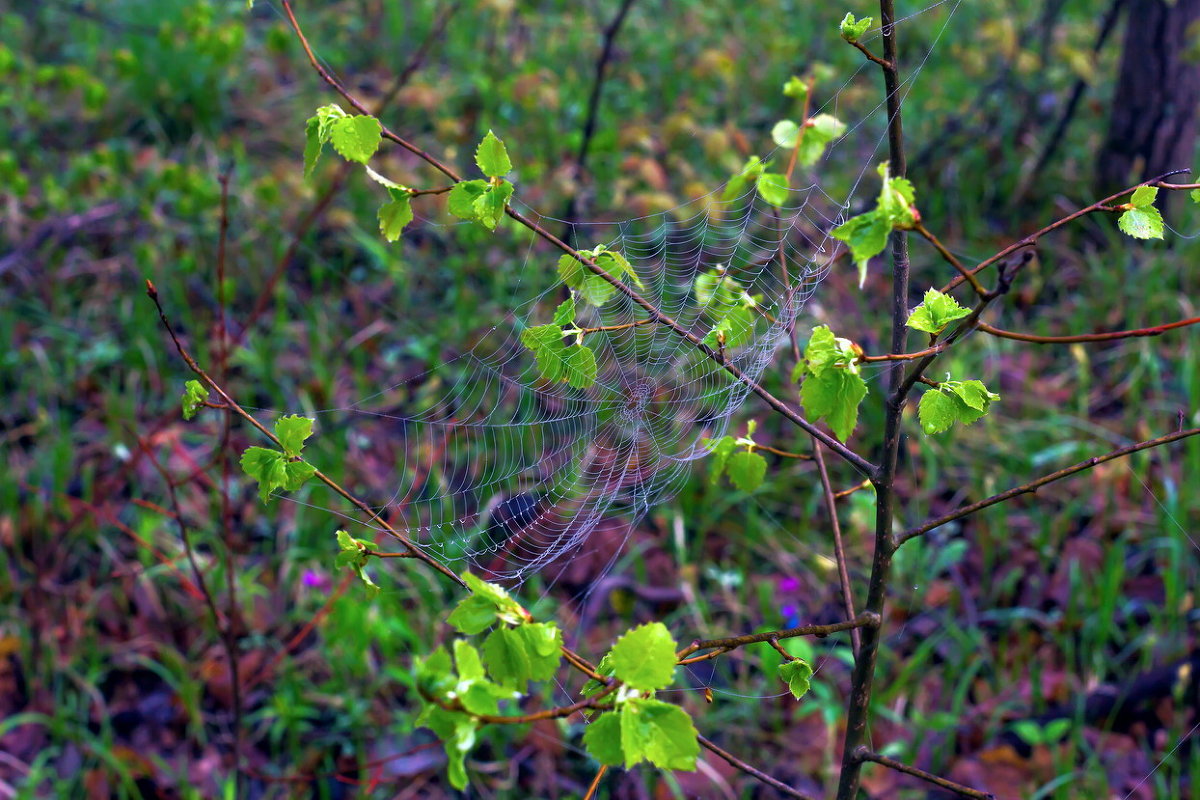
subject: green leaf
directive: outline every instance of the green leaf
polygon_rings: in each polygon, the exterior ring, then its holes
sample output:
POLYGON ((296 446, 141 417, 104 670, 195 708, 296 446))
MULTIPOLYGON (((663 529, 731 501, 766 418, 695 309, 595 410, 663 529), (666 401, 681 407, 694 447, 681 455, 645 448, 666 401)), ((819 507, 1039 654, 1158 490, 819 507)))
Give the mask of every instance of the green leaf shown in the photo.
POLYGON ((489 186, 485 192, 474 200, 473 206, 476 220, 487 229, 494 230, 504 215, 504 210, 515 189, 511 183, 502 181, 495 185, 489 186))
POLYGON ((856 427, 858 415, 858 407, 869 391, 866 383, 858 372, 848 368, 833 368, 806 377, 801 387, 801 402, 807 414, 814 419, 825 418, 834 434, 842 441, 846 441, 856 427))
POLYGON ((1013 728, 1015 734, 1027 744, 1031 746, 1038 746, 1044 744, 1043 730, 1037 721, 1026 719, 1014 723, 1013 728))
POLYGON ((620 252, 607 249, 603 245, 599 245, 592 251, 597 265, 610 275, 618 279, 629 278, 638 288, 644 288, 644 285, 628 260, 620 252))
POLYGON ((442 740, 447 757, 448 776, 452 786, 459 790, 465 789, 467 782, 467 776, 465 768, 465 757, 475 742, 477 722, 468 715, 460 712, 449 711, 430 703, 415 721, 416 726, 429 728, 442 740))
POLYGON ((285 461, 285 471, 286 475, 281 487, 287 491, 296 491, 315 474, 316 470, 314 466, 303 461, 285 461))
POLYGON ((728 458, 737 448, 736 438, 729 436, 725 436, 715 441, 705 440, 704 444, 711 445, 711 458, 709 477, 712 484, 716 485, 725 468, 728 458))
POLYGON ((378 120, 370 116, 360 115, 339 119, 332 123, 329 130, 329 140, 336 151, 348 160, 366 163, 380 146, 382 129, 378 120))
POLYGON ((740 172, 732 177, 726 186, 722 194, 722 201, 731 201, 742 196, 765 170, 766 164, 757 157, 752 156, 747 161, 740 172))
POLYGON ((329 141, 331 136, 332 128, 339 120, 347 119, 349 116, 341 107, 335 104, 328 104, 328 105, 317 108, 315 116, 318 121, 318 139, 321 143, 325 143, 329 141))
MULTIPOLYGON (((619 711, 620 741, 627 769, 645 760, 662 769, 694 770, 699 751, 698 734, 689 715, 680 707, 651 698, 632 698, 622 703, 619 711)), ((613 750, 609 749, 605 754, 611 756, 613 750)))
POLYGON ((730 479, 737 488, 743 491, 752 492, 761 485, 766 474, 767 462, 760 454, 744 450, 733 454, 728 460, 727 471, 730 479))
POLYGON ((566 346, 563 342, 562 328, 556 324, 529 327, 520 333, 522 344, 534 353, 538 370, 546 380, 557 383, 565 378, 567 369, 565 354, 566 346))
MULTIPOLYGON (((558 261, 558 274, 563 283, 576 292, 582 300, 596 307, 602 306, 614 297, 617 291, 610 283, 570 255, 564 254, 558 261)), ((590 251, 579 251, 585 257, 595 258, 590 251)))
POLYGON ((887 217, 877 210, 873 210, 852 218, 832 231, 831 236, 847 244, 850 248, 852 257, 859 269, 859 287, 864 286, 869 260, 884 250, 892 227, 887 217))
POLYGON ((573 295, 561 303, 556 310, 553 319, 553 323, 560 326, 573 325, 576 314, 576 302, 573 295))
POLYGON ((239 462, 241 467, 246 474, 258 482, 260 499, 265 503, 269 500, 271 492, 277 488, 281 488, 287 479, 286 461, 283 453, 279 451, 255 446, 247 449, 243 454, 239 462))
POLYGON ((801 100, 807 95, 808 91, 807 84, 799 77, 794 75, 789 78, 782 89, 785 96, 801 100))
POLYGON ((847 13, 840 24, 840 34, 842 38, 851 43, 856 42, 863 35, 873 22, 873 18, 867 17, 856 21, 852 13, 847 13))
POLYGON ((970 315, 970 310, 960 305, 954 298, 931 287, 925 294, 922 304, 915 308, 906 323, 908 327, 934 335, 939 334, 950 322, 970 315))
POLYGON ((198 410, 206 400, 208 392, 198 380, 190 380, 185 383, 185 389, 181 396, 182 415, 185 420, 189 420, 193 418, 198 410))
POLYGON ((736 307, 727 312, 716 324, 702 340, 702 343, 713 349, 717 349, 723 342, 723 346, 728 349, 733 349, 743 346, 753 340, 756 318, 753 312, 746 308, 736 307))
MULTIPOLYGON (((592 697, 600 693, 607 685, 590 677, 584 684, 580 691, 584 697, 592 697)), ((597 666, 595 671, 597 675, 607 678, 613 676, 613 669, 610 654, 605 654, 597 666)))
POLYGON ((491 677, 502 686, 520 687, 529 681, 549 680, 554 675, 561 660, 561 634, 557 627, 548 623, 525 623, 512 628, 498 628, 488 635, 483 644, 484 659, 491 677))
POLYGON ((479 214, 474 203, 490 188, 487 182, 483 180, 460 181, 453 187, 448 196, 448 209, 450 213, 461 219, 472 221, 477 220, 479 214))
POLYGON ((1200 189, 1193 189, 1189 194, 1190 199, 1196 204, 1200 204, 1200 189))
POLYGON ((768 203, 776 207, 782 207, 787 203, 790 193, 789 185, 784 175, 777 173, 764 173, 758 175, 756 183, 759 194, 768 203))
POLYGON ((842 135, 846 128, 845 124, 830 114, 822 114, 814 117, 810 120, 810 124, 801 140, 797 158, 798 163, 804 166, 810 166, 816 163, 824 152, 828 144, 842 135))
POLYGON ((786 148, 794 148, 801 129, 795 122, 788 120, 782 120, 775 124, 771 133, 772 138, 778 146, 786 148))
POLYGON ((1141 186, 1134 191, 1130 200, 1130 204, 1136 208, 1142 208, 1152 206, 1157 198, 1158 188, 1151 186, 1141 186))
POLYGON ((804 357, 807 370, 814 374, 820 374, 831 368, 851 368, 855 366, 858 356, 852 343, 848 339, 836 337, 827 325, 815 326, 805 349, 804 357))
POLYGON ((320 134, 321 120, 315 116, 308 119, 306 123, 306 138, 304 152, 304 170, 303 174, 306 179, 311 177, 323 149, 323 142, 320 134))
POLYGON ((480 633, 488 628, 496 621, 497 613, 496 605, 487 599, 473 593, 461 600, 448 617, 447 622, 463 634, 472 635, 480 633))
POLYGON ((782 680, 787 683, 790 691, 797 700, 801 699, 810 689, 813 670, 810 664, 802 659, 786 661, 779 666, 779 674, 782 680))
POLYGON ((381 233, 388 242, 396 241, 400 236, 405 226, 412 221, 414 215, 411 206, 411 197, 407 192, 399 191, 391 191, 391 200, 381 206, 378 212, 381 233))
POLYGON ((622 766, 625 762, 625 755, 621 745, 621 735, 620 712, 610 711, 601 714, 588 724, 583 736, 583 744, 589 755, 602 764, 610 766, 622 766))
POLYGON ((928 436, 948 430, 955 422, 970 425, 988 413, 991 403, 1000 399, 999 395, 989 391, 983 383, 977 380, 945 381, 937 388, 926 392, 922 397, 918 407, 918 417, 923 430, 928 436))
POLYGON ((453 645, 454 659, 459 677, 463 680, 478 680, 485 679, 485 675, 482 660, 477 650, 465 640, 454 640, 453 645))
POLYGON ((482 172, 489 177, 498 178, 503 176, 513 169, 505 145, 490 129, 477 148, 475 155, 476 162, 482 172))
POLYGON ((1121 231, 1136 239, 1164 239, 1164 222, 1161 214, 1157 208, 1151 205, 1141 208, 1133 208, 1124 212, 1118 219, 1118 226, 1121 231))
POLYGON ((579 344, 563 349, 563 357, 566 381, 572 388, 586 388, 594 384, 598 375, 597 363, 594 352, 585 345, 579 344))
POLYGON ((274 426, 274 431, 287 457, 294 458, 299 456, 303 448, 304 441, 311 435, 314 421, 313 419, 295 415, 286 415, 277 420, 274 426))
POLYGON ((652 622, 632 629, 617 640, 610 652, 613 673, 618 679, 638 690, 649 691, 664 688, 672 682, 676 664, 676 645, 666 626, 659 622, 652 622))
POLYGON ((497 584, 486 582, 470 572, 466 572, 461 576, 474 595, 482 598, 491 603, 500 614, 506 616, 509 621, 516 622, 523 619, 520 604, 502 587, 497 584))
POLYGON ((922 396, 918 408, 918 417, 923 430, 928 435, 933 435, 949 429, 957 419, 956 409, 957 405, 954 398, 935 389, 931 389, 922 396))

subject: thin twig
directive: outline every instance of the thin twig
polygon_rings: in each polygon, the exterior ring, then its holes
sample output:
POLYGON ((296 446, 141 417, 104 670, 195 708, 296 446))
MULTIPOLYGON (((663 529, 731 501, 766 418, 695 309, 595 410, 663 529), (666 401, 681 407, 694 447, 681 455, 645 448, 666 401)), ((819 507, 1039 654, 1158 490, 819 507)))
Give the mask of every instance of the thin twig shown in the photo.
POLYGON ((855 754, 859 761, 870 761, 900 772, 919 778, 939 787, 966 797, 975 798, 979 800, 994 800, 994 794, 973 789, 937 776, 925 771, 871 751, 864 747, 859 747, 855 754))
POLYGON ((600 784, 608 769, 608 765, 601 765, 582 800, 594 800, 597 794, 600 784))
POLYGON ((867 59, 876 64, 886 71, 894 71, 894 67, 893 63, 875 55, 867 48, 858 41, 851 41, 847 40, 849 44, 859 50, 867 59))
MULTIPOLYGON (((605 82, 607 68, 613 56, 616 39, 623 24, 635 0, 624 0, 603 33, 601 50, 597 58, 579 149, 576 155, 573 173, 577 181, 586 171, 586 166, 591 144, 596 130, 603 87, 605 82)), ((564 223, 563 239, 567 240, 571 235, 578 207, 578 192, 572 192, 567 201, 562 215, 564 223)))
POLYGON ((927 348, 923 350, 910 353, 887 354, 872 356, 866 355, 860 356, 858 360, 865 363, 911 360, 922 358, 939 353, 947 346, 943 343, 927 348))
MULTIPOLYGON (((813 441, 813 452, 821 483, 823 498, 830 521, 834 544, 834 549, 844 610, 848 619, 854 619, 856 615, 854 608, 852 587, 850 580, 835 496, 823 456, 820 444, 813 441)), ((853 651, 856 657, 860 648, 861 634, 857 628, 852 628, 850 632, 853 651)))
MULTIPOLYGON (((180 355, 188 366, 209 388, 220 396, 232 411, 249 423, 278 447, 282 447, 276 436, 232 399, 222 386, 203 370, 183 345, 176 334, 159 301, 157 291, 152 282, 146 279, 147 293, 156 306, 160 319, 180 355)), ((402 543, 413 558, 423 561, 461 586, 465 586, 463 580, 450 569, 414 545, 409 538, 395 528, 364 502, 347 491, 319 470, 314 470, 314 476, 369 517, 369 521, 377 522, 384 531, 402 543)))
POLYGON ((877 614, 863 613, 850 620, 824 625, 809 625, 773 631, 709 640, 696 640, 677 653, 677 658, 681 660, 700 650, 715 649, 727 651, 751 644, 788 639, 807 635, 826 636, 837 632, 859 628, 873 628, 879 625, 880 619, 877 614))
POLYGON ((1106 462, 1148 449, 1164 445, 1200 434, 1200 426, 1129 445, 1086 460, 1036 479, 987 498, 965 506, 907 531, 898 537, 898 545, 929 532, 947 523, 1023 494, 1036 492, 1040 487, 1092 468, 1106 462))
POLYGON ((1002 338, 1038 344, 1064 344, 1100 342, 1133 338, 1157 336, 1171 330, 1200 323, 1200 317, 1191 318, 1153 327, 1101 333, 1060 336, 1045 336, 1002 330, 982 322, 977 323, 978 330, 1002 338))
POLYGON ((701 745, 718 756, 737 769, 751 776, 782 793, 788 796, 802 800, 813 800, 813 798, 793 788, 722 749, 706 737, 699 735, 698 740, 701 745))
MULTIPOLYGON (((968 271, 973 275, 1000 261, 1020 249, 1034 245, 1044 236, 1062 227, 1079 218, 1095 212, 1107 210, 1106 206, 1115 200, 1129 194, 1142 186, 1154 186, 1170 190, 1182 190, 1198 187, 1193 184, 1176 184, 1166 183, 1165 179, 1174 175, 1190 172, 1185 168, 1171 171, 1136 184, 1065 216, 1006 247, 968 271)), ((946 294, 966 280, 960 275, 952 280, 941 290, 946 294)))
POLYGON ((978 297, 984 297, 988 291, 982 286, 977 277, 968 270, 957 257, 952 254, 943 244, 919 219, 913 226, 913 230, 927 240, 939 253, 945 260, 959 272, 963 279, 969 282, 978 297))

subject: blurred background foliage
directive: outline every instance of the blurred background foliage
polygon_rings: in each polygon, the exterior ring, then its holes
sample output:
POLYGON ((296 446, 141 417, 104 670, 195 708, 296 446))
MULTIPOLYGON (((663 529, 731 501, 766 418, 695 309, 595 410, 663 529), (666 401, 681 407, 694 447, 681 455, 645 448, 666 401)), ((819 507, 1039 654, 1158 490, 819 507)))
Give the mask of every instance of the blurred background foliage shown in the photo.
MULTIPOLYGON (((248 408, 302 412, 344 406, 408 378, 410 408, 427 407, 453 377, 453 356, 484 338, 554 263, 519 230, 449 226, 437 199, 418 206, 418 223, 394 246, 377 235, 381 188, 331 158, 309 182, 300 175, 304 119, 331 98, 308 66, 276 3, 233 0, 48 1, 7 4, 0 15, 0 392, 0 789, 6 797, 231 797, 233 692, 222 646, 185 559, 176 516, 181 513, 224 614, 232 591, 239 661, 245 797, 446 797, 438 745, 414 727, 413 658, 440 641, 450 591, 416 569, 379 570, 386 592, 374 602, 333 570, 334 499, 308 489, 299 503, 259 504, 251 485, 221 460, 257 440, 211 413, 185 425, 177 409, 185 371, 165 337, 141 284, 149 277, 201 363, 218 361, 222 309, 235 342, 222 376, 248 408), (223 175, 229 184, 225 286, 216 280, 223 175), (163 474, 180 481, 174 506, 163 474)), ((1195 615, 1200 440, 1112 464, 904 548, 872 727, 875 749, 1012 797, 1194 797, 1195 615), (1106 696, 1131 702, 1095 711, 1106 696)), ((812 176, 831 198, 848 197, 862 167, 884 155, 879 75, 836 35, 841 5, 637 0, 616 40, 586 171, 574 169, 602 37, 618 2, 337 0, 298 8, 320 57, 391 126, 461 167, 489 127, 510 145, 520 201, 554 217, 574 197, 581 220, 618 220, 666 212, 684 219, 750 155, 766 152, 771 124, 792 112, 781 84, 820 60, 838 75, 816 102, 860 130, 812 176), (403 86, 395 80, 422 53, 403 86)), ((977 259, 1089 201, 1119 56, 1119 36, 1093 51, 1110 0, 1010 0, 1000 3, 899 3, 905 87, 910 166, 926 223, 964 259, 977 259), (1083 97, 1048 167, 1034 171, 1078 83, 1083 97)), ((552 588, 537 575, 522 590, 598 657, 617 630, 652 617, 666 620, 680 640, 841 618, 817 483, 809 466, 780 461, 753 497, 695 478, 639 525, 610 572, 601 571, 623 538, 602 524, 591 556, 579 559, 552 588)), ((905 524, 1122 443, 1174 429, 1200 408, 1195 328, 1155 338, 1055 349, 976 338, 944 367, 985 380, 1005 397, 988 421, 942 438, 912 437, 904 444, 905 524)), ((1180 206, 1167 245, 1122 242, 1110 220, 1087 221, 1048 241, 998 317, 1000 327, 1059 334, 1138 327, 1197 315, 1196 214, 1180 206)), ((775 776, 818 794, 834 772, 848 675, 846 640, 793 643, 819 666, 812 694, 799 704, 780 694, 774 655, 749 651, 687 676, 683 696, 703 733, 775 776)), ((596 771, 579 748, 579 722, 492 731, 470 759, 473 797, 579 797, 596 771)), ((358 490, 393 495, 400 432, 327 429, 308 448, 320 468, 358 490)), ((860 294, 850 268, 832 274, 809 305, 809 317, 877 352, 883 340, 883 269, 860 294)), ((609 777, 601 797, 770 797, 721 761, 694 775, 638 771, 609 777)), ((869 563, 870 496, 860 491, 843 503, 852 573, 861 580, 869 563)), ((429 170, 392 148, 378 159, 390 177, 417 186, 437 185, 429 170)), ((865 785, 874 796, 925 797, 927 789, 871 769, 865 785)), ((916 288, 945 279, 935 253, 914 244, 916 288)), ((764 442, 798 450, 790 432, 749 404, 764 442)), ((860 431, 878 429, 882 410, 869 400, 860 431)), ((792 392, 783 369, 763 381, 779 395, 792 392)))

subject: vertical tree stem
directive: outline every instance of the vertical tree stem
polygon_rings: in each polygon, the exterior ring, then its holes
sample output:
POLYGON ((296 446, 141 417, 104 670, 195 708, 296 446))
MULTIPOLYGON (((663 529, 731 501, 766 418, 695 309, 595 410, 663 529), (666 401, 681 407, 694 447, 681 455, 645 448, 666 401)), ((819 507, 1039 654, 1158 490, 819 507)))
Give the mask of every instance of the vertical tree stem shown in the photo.
MULTIPOLYGON (((883 452, 873 481, 877 490, 875 544, 865 612, 879 614, 882 620, 891 563, 895 547, 892 531, 895 503, 894 486, 902 413, 907 393, 898 391, 904 374, 902 361, 890 365, 883 452)), ((863 629, 852 682, 837 800, 856 800, 860 783, 862 761, 855 756, 865 740, 872 686, 883 622, 879 627, 863 629)), ((905 176, 906 165, 901 114, 894 6, 893 0, 880 0, 884 63, 880 64, 886 92, 890 169, 894 176, 905 176)), ((906 351, 909 292, 909 266, 906 235, 899 230, 890 234, 893 268, 891 353, 898 354, 906 351)))

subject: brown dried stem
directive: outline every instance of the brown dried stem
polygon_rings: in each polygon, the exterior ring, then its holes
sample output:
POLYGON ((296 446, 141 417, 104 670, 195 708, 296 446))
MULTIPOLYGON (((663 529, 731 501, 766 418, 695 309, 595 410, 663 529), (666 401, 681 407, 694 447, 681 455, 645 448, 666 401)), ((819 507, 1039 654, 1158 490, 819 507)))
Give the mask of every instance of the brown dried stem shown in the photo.
POLYGON ((975 798, 979 800, 993 800, 994 794, 973 789, 937 776, 918 768, 907 765, 883 755, 871 751, 864 747, 859 747, 855 754, 859 761, 870 761, 909 775, 917 777, 939 787, 966 797, 975 798))

